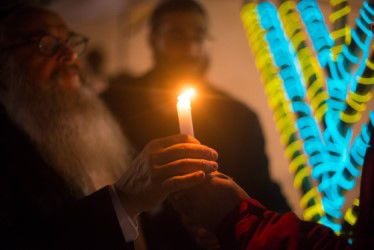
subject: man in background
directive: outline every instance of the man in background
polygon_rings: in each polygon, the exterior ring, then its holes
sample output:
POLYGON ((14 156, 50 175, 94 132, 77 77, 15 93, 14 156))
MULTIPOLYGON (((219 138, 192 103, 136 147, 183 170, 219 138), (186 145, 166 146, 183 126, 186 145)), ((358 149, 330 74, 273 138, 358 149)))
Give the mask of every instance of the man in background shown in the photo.
MULTIPOLYGON (((209 38, 208 19, 207 13, 200 4, 192 0, 167 0, 156 7, 150 19, 150 33, 148 39, 153 55, 154 67, 141 77, 130 77, 126 75, 117 78, 103 95, 103 99, 114 114, 136 150, 142 149, 149 140, 179 132, 176 104, 177 96, 184 86, 194 86, 197 91, 197 96, 192 103, 192 115, 195 137, 203 143, 217 149, 220 154, 219 161, 220 171, 230 176, 252 196, 260 201, 269 208, 281 212, 289 211, 289 207, 278 186, 270 177, 268 161, 265 151, 265 142, 259 121, 255 113, 243 104, 217 89, 205 78, 209 65, 209 57, 206 48, 206 43, 209 38)), ((163 243, 172 240, 173 236, 162 240, 159 223, 163 223, 171 225, 175 223, 171 216, 161 216, 151 216, 150 222, 145 221, 145 236, 151 241, 163 243)), ((171 229, 163 235, 175 235, 178 230, 176 225, 171 229)), ((159 249, 169 249, 166 245, 159 249)), ((192 248, 187 244, 186 249, 192 248)))

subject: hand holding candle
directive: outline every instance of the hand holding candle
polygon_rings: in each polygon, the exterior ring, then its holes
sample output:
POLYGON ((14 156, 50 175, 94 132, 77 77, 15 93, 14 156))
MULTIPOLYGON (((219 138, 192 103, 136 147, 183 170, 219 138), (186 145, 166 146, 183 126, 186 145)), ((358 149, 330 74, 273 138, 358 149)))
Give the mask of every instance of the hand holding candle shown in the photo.
POLYGON ((191 99, 195 94, 195 90, 192 88, 188 88, 190 89, 185 90, 182 94, 178 96, 177 109, 178 117, 179 121, 180 133, 182 134, 194 136, 191 111, 191 99))

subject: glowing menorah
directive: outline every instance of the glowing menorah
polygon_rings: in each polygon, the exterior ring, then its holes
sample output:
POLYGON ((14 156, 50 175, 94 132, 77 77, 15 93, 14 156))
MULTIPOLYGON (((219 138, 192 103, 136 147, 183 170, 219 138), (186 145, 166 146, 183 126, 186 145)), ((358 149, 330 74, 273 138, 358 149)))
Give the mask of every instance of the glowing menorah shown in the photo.
MULTIPOLYGON (((333 26, 330 33, 322 13, 316 0, 280 1, 278 9, 272 2, 264 1, 257 3, 246 1, 242 8, 241 16, 265 89, 282 141, 286 148, 286 154, 290 161, 290 170, 294 175, 294 185, 302 191, 303 196, 300 203, 304 211, 304 219, 317 221, 331 228, 337 233, 341 233, 343 216, 342 209, 345 202, 345 192, 353 188, 359 175, 370 136, 374 128, 374 114, 370 116, 370 120, 363 126, 358 136, 353 136, 352 127, 360 121, 367 102, 371 99, 371 88, 374 84, 374 54, 371 47, 373 34, 371 25, 374 20, 374 1, 364 2, 355 21, 356 27, 352 28, 346 23, 350 8, 347 0, 330 0, 333 11, 329 18, 333 26)), ((352 209, 348 209, 344 217, 345 221, 353 226, 356 218, 352 209)))

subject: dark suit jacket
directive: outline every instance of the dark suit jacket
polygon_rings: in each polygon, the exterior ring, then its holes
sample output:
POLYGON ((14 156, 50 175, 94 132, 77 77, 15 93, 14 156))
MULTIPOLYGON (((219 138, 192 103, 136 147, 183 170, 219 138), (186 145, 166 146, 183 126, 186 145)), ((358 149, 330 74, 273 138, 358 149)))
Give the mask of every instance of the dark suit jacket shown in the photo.
POLYGON ((42 158, 27 135, 16 127, 0 105, 0 158, 1 162, 0 175, 0 249, 130 249, 132 244, 126 244, 115 214, 108 189, 105 188, 89 196, 79 200, 74 197, 71 191, 64 181, 42 158))

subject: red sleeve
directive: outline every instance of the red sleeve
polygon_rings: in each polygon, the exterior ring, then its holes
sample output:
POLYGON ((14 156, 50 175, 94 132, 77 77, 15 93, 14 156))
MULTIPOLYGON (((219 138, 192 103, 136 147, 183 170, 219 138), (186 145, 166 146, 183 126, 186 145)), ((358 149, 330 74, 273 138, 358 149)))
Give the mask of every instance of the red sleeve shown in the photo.
POLYGON ((227 216, 219 227, 217 234, 223 249, 319 249, 351 249, 344 239, 338 237, 329 229, 321 225, 315 223, 302 221, 293 213, 279 214, 263 207, 257 200, 249 199, 242 202, 241 206, 227 216))
MULTIPOLYGON (((315 223, 302 221, 296 217, 294 213, 279 214, 268 210, 255 200, 249 199, 242 202, 240 206, 229 214, 218 227, 217 234, 223 249, 351 249, 345 240, 336 236, 330 229, 315 223)), ((374 135, 370 142, 370 146, 366 153, 361 182, 359 215, 356 227, 354 246, 355 249, 374 249, 374 135)))

